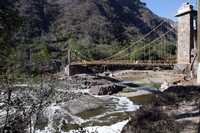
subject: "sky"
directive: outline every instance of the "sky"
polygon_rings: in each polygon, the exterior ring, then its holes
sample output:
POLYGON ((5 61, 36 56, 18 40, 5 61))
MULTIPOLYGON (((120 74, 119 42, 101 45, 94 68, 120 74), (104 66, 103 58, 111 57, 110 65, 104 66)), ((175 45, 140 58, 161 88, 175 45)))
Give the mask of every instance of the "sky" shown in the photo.
POLYGON ((184 3, 188 2, 196 6, 196 1, 198 0, 140 0, 146 3, 148 8, 149 8, 155 13, 160 16, 172 19, 172 20, 176 20, 177 19, 173 16, 175 16, 177 11, 181 6, 184 3))

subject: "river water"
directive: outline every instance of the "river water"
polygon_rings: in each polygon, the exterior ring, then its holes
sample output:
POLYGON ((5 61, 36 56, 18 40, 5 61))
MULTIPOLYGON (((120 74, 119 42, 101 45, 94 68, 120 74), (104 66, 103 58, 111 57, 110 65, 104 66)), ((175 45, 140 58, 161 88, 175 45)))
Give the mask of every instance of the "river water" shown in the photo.
POLYGON ((50 118, 48 118, 51 122, 42 130, 38 130, 37 133, 53 133, 57 131, 64 133, 73 133, 73 128, 76 128, 75 129, 79 126, 81 126, 85 128, 85 130, 87 130, 91 132, 98 131, 98 133, 112 133, 121 132, 122 127, 127 123, 129 118, 127 113, 125 112, 129 112, 137 110, 140 106, 135 104, 127 98, 126 97, 108 96, 101 96, 103 97, 96 96, 100 99, 109 99, 110 101, 103 109, 99 108, 95 110, 89 111, 84 112, 78 115, 73 115, 69 114, 66 110, 63 110, 63 108, 55 104, 51 104, 46 111, 46 115, 50 118), (58 112, 70 115, 74 122, 73 124, 67 124, 67 119, 65 120, 64 116, 59 122, 57 129, 56 130, 53 121, 55 121, 54 117, 58 112))

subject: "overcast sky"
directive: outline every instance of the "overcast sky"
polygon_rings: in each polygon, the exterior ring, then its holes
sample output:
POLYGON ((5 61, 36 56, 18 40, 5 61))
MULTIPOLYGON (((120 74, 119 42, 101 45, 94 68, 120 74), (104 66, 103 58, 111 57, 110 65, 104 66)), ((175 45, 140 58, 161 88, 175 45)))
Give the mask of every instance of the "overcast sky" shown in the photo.
POLYGON ((189 2, 190 3, 196 6, 196 1, 198 0, 140 0, 144 2, 145 2, 150 9, 155 13, 160 16, 168 18, 175 20, 177 19, 174 17, 177 11, 182 4, 183 3, 189 2))

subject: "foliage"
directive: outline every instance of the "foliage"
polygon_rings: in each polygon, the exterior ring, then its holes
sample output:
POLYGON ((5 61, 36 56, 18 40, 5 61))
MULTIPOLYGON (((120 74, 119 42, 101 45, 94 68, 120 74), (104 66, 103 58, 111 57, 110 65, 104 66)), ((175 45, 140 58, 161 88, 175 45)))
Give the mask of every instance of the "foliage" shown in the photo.
POLYGON ((31 46, 32 56, 31 54, 32 58, 32 63, 37 64, 35 63, 39 64, 43 62, 47 62, 51 58, 50 51, 49 51, 47 43, 44 42, 39 40, 40 41, 35 41, 31 46))
MULTIPOLYGON (((61 14, 59 15, 63 17, 58 17, 54 24, 52 28, 53 33, 58 34, 66 33, 69 34, 73 34, 77 39, 89 38, 93 44, 109 44, 114 40, 122 44, 125 41, 129 41, 135 38, 140 38, 149 32, 161 22, 162 18, 159 17, 151 12, 145 5, 141 0, 99 0, 101 1, 77 0, 76 2, 72 0, 67 0, 68 2, 63 1, 57 4, 60 10, 61 8, 61 14)), ((164 23, 162 28, 157 29, 150 38, 153 39, 159 36, 159 34, 163 33, 167 30, 172 28, 169 23, 164 23), (161 30, 165 28, 165 31, 161 30)), ((174 31, 169 34, 169 37, 172 37, 174 40, 175 31, 174 31)))
POLYGON ((9 57, 11 53, 16 50, 15 47, 17 44, 16 45, 16 40, 15 36, 18 31, 20 27, 22 22, 22 18, 19 16, 19 12, 18 11, 15 7, 14 4, 15 4, 19 1, 11 0, 0 1, 0 50, 1 48, 0 55, 0 67, 6 66, 9 62, 9 59, 6 57, 9 57))
POLYGON ((79 40, 72 38, 70 38, 68 42, 69 46, 71 49, 73 54, 74 60, 88 60, 86 61, 93 60, 98 60, 103 59, 110 56, 114 53, 120 50, 120 44, 120 43, 114 41, 109 44, 95 44, 91 42, 88 38, 79 39, 79 40), (117 44, 119 47, 116 47, 117 44))
POLYGON ((55 1, 41 0, 19 0, 18 8, 19 8, 21 16, 24 18, 23 25, 19 34, 20 34, 20 39, 21 39, 26 42, 30 42, 30 40, 34 40, 36 37, 40 37, 46 35, 49 31, 50 33, 50 28, 52 24, 55 20, 60 11, 59 7, 58 6, 55 1))

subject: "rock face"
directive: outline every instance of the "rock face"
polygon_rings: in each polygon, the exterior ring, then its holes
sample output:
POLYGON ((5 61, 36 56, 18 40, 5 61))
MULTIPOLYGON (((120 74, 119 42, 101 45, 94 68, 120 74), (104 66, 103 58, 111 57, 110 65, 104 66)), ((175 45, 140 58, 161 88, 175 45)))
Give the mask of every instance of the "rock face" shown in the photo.
POLYGON ((82 96, 76 99, 72 100, 68 102, 64 105, 63 104, 63 108, 64 108, 68 110, 69 110, 70 113, 76 115, 74 114, 78 114, 85 111, 95 109, 102 107, 103 107, 103 101, 99 99, 89 95, 86 95, 82 96))

